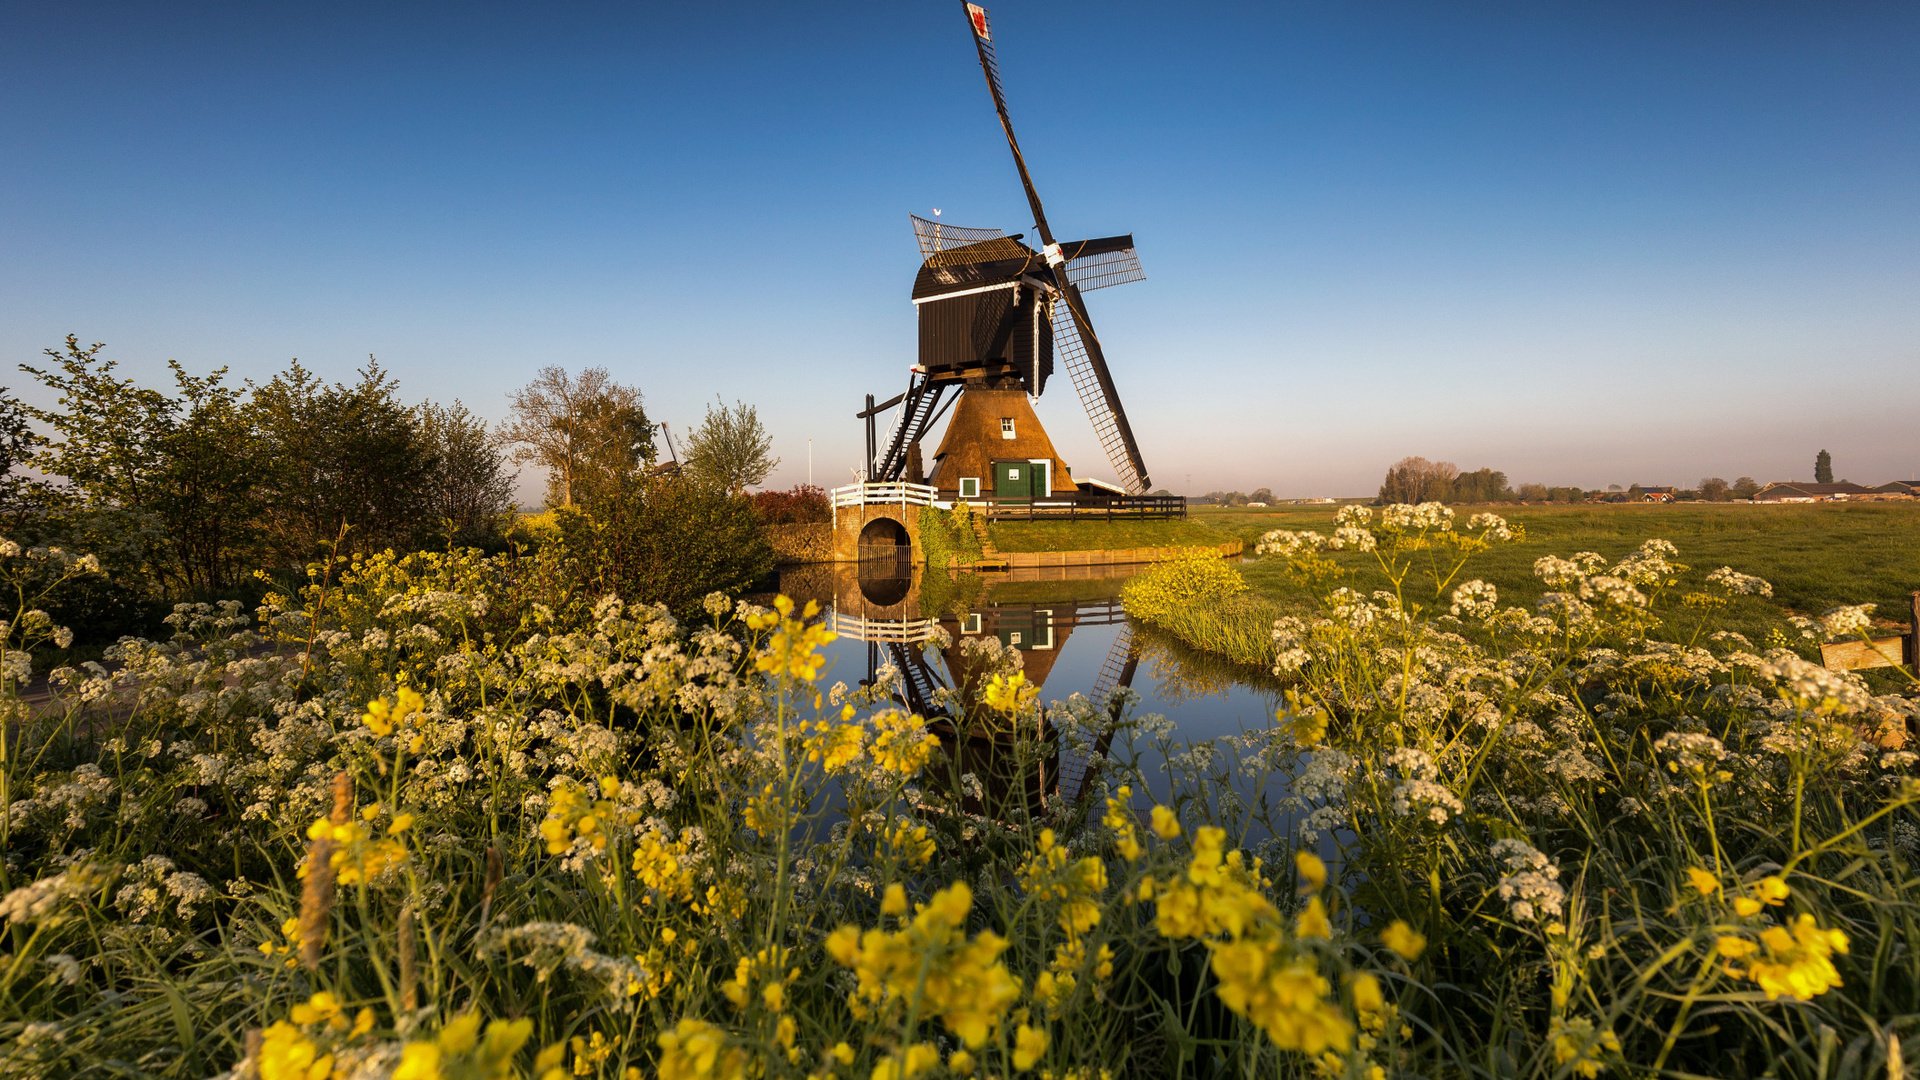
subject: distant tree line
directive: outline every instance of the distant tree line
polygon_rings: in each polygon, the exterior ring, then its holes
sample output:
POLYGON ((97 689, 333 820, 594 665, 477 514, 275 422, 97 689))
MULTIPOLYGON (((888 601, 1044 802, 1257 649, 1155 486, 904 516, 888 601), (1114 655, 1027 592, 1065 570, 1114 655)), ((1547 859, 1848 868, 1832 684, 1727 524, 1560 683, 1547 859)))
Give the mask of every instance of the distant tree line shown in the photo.
POLYGON ((1578 487, 1525 483, 1513 487, 1504 472, 1486 467, 1465 473, 1452 463, 1415 456, 1401 459, 1387 470, 1376 499, 1377 503, 1416 503, 1426 501, 1467 504, 1495 502, 1572 503, 1587 501, 1640 501, 1652 490, 1682 501, 1727 501, 1751 498, 1762 486, 1752 478, 1744 476, 1730 483, 1721 477, 1702 478, 1694 489, 1672 490, 1637 484, 1589 490, 1578 487))

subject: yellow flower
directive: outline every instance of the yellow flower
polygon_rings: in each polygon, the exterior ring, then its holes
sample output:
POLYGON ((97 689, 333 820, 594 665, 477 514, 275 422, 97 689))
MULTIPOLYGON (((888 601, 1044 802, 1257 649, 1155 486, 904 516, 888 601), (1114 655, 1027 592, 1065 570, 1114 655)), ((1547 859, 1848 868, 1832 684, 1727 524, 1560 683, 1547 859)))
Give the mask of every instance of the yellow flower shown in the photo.
POLYGON ((1209 942, 1212 970, 1217 980, 1216 993, 1227 1008, 1260 1026, 1277 1048, 1316 1055, 1331 1051, 1345 1053, 1352 1045, 1356 1027, 1328 997, 1331 986, 1307 958, 1284 959, 1277 939, 1209 942))
POLYGON ((966 1050, 960 1049, 955 1051, 948 1057, 948 1069, 956 1075, 963 1077, 971 1076, 976 1066, 974 1056, 966 1050))
POLYGON ((1591 1020, 1583 1018, 1569 1020, 1555 1020, 1550 1031, 1556 1064, 1571 1067, 1572 1073, 1590 1080, 1605 1069, 1603 1056, 1620 1054, 1621 1045, 1616 1035, 1609 1029, 1597 1029, 1591 1020))
POLYGON ((410 687, 403 685, 398 688, 394 699, 390 701, 383 697, 369 702, 361 722, 376 735, 382 737, 392 734, 395 728, 423 709, 424 703, 422 696, 410 687))
POLYGON ((778 619, 757 627, 751 617, 748 624, 756 629, 771 627, 774 631, 763 644, 755 658, 755 670, 810 683, 818 680, 826 658, 818 650, 837 639, 838 635, 813 622, 821 609, 816 601, 807 602, 798 619, 792 618, 794 603, 782 594, 774 599, 778 619))
POLYGON ((723 993, 736 1008, 745 1009, 752 998, 754 985, 760 985, 759 998, 768 1011, 779 1012, 785 1008, 785 989, 799 974, 798 968, 788 968, 788 950, 783 946, 774 945, 760 950, 752 957, 743 957, 737 962, 734 979, 722 986, 723 993))
POLYGON ((442 1080, 441 1062, 442 1053, 439 1047, 431 1042, 410 1042, 403 1048, 401 1060, 392 1075, 392 1080, 442 1080))
POLYGON ((1395 919, 1382 934, 1382 944, 1403 958, 1409 961, 1417 960, 1426 947, 1427 939, 1403 920, 1395 919))
POLYGON ((1049 1045, 1049 1034, 1043 1029, 1022 1024, 1016 1029, 1013 1063, 1017 1070, 1030 1070, 1045 1054, 1049 1045))
POLYGON ((925 824, 910 826, 904 821, 896 824, 888 839, 889 845, 907 865, 917 867, 926 865, 936 852, 936 847, 925 824))
POLYGON ((319 991, 310 996, 308 1002, 294 1005, 289 1012, 290 1019, 296 1024, 306 1026, 333 1020, 341 1015, 341 1007, 333 993, 326 991, 319 991))
POLYGON ((872 759, 883 769, 901 777, 910 777, 918 773, 929 759, 937 740, 926 728, 922 718, 894 709, 889 709, 876 714, 872 719, 876 733, 871 748, 872 759))
POLYGON ((845 706, 839 723, 823 720, 809 722, 805 729, 811 732, 802 743, 809 762, 820 762, 828 775, 836 775, 849 769, 860 757, 864 748, 867 734, 864 726, 849 722, 853 711, 851 706, 845 706))
POLYGON ((1040 690, 1039 686, 1030 684, 1023 673, 1016 673, 1010 676, 994 674, 983 692, 983 701, 990 709, 1008 715, 1023 713, 1037 700, 1040 690))
POLYGON ((1355 1012, 1367 1030, 1377 1033, 1383 1030, 1391 1016, 1379 978, 1368 972, 1357 972, 1350 977, 1348 985, 1350 999, 1355 1012))
POLYGON ((884 1059, 875 1066, 870 1075, 871 1080, 910 1080, 925 1073, 938 1066, 940 1062, 939 1050, 931 1043, 921 1042, 907 1047, 904 1051, 884 1059))
POLYGON ((913 917, 896 931, 842 927, 829 934, 824 947, 835 962, 854 971, 858 982, 848 1001, 857 1017, 868 1018, 880 1011, 901 1018, 911 1002, 913 1013, 936 1016, 967 1048, 977 1048, 991 1035, 1020 994, 1020 986, 1000 960, 1008 942, 988 930, 969 940, 963 930, 972 905, 972 890, 962 881, 942 890, 917 908, 913 917))
POLYGON ((1326 884, 1328 873, 1325 863, 1314 853, 1302 849, 1295 852, 1295 862, 1298 875, 1304 887, 1314 890, 1320 889, 1326 884))
POLYGON ((1181 834, 1181 826, 1177 816, 1170 808, 1160 805, 1152 807, 1150 824, 1153 832, 1162 840, 1172 840, 1181 834))
POLYGON ((259 1073, 261 1080, 324 1080, 331 1075, 334 1058, 330 1055, 321 1055, 316 1044, 292 1024, 285 1021, 277 1021, 266 1029, 260 1050, 259 1073))
POLYGON ((713 1025, 697 1019, 684 1018, 670 1031, 661 1033, 656 1040, 660 1050, 657 1069, 660 1080, 744 1080, 747 1074, 747 1056, 743 1049, 727 1049, 725 1033, 713 1025))
POLYGON ((1043 829, 1038 838, 1038 845, 1020 871, 1022 886, 1032 895, 1040 899, 1057 901, 1060 905, 1058 922, 1070 937, 1076 937, 1097 926, 1101 916, 1097 900, 1107 887, 1108 880, 1104 863, 1095 855, 1071 861, 1065 848, 1058 845, 1052 829, 1043 829))
POLYGON ((1718 877, 1713 873, 1702 868, 1696 866, 1687 868, 1688 884, 1702 897, 1711 896, 1719 890, 1720 884, 1718 877))
POLYGON ((1296 918, 1295 929, 1296 936, 1305 939, 1331 940, 1333 934, 1332 927, 1322 899, 1318 896, 1313 896, 1296 918))
POLYGON ((1115 849, 1128 862, 1136 861, 1144 850, 1139 842, 1136 823, 1129 806, 1132 793, 1130 787, 1123 785, 1107 800, 1102 820, 1104 825, 1113 832, 1115 849))
POLYGON ((1715 951, 1728 961, 1727 972, 1753 981, 1771 1000, 1787 997, 1804 1002, 1843 984, 1831 956, 1849 952, 1849 938, 1842 929, 1822 929, 1811 914, 1801 913, 1788 926, 1773 925, 1760 932, 1758 942, 1730 935, 1718 938, 1715 951), (1730 961, 1748 960, 1744 968, 1730 961))

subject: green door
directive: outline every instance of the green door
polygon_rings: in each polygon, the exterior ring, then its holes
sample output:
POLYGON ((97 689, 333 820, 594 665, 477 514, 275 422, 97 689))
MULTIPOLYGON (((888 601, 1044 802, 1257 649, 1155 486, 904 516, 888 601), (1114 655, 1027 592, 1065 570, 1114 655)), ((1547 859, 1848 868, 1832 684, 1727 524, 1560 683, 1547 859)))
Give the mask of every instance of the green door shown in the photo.
POLYGON ((1035 498, 1044 497, 1047 491, 1047 478, 1050 467, 1048 463, 1037 463, 1022 461, 997 461, 993 463, 994 496, 998 498, 1035 498))
POLYGON ((999 461, 993 463, 994 487, 994 495, 998 498, 1025 498, 1031 496, 1031 464, 1021 461, 999 461))

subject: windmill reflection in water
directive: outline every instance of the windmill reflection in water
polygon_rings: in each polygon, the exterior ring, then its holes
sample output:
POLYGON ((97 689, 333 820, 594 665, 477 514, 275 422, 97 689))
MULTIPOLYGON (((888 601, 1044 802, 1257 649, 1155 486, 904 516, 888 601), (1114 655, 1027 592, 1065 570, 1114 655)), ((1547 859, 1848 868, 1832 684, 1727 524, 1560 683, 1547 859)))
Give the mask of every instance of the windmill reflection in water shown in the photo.
POLYGON ((975 775, 981 787, 961 794, 966 811, 1002 819, 1036 815, 1079 800, 1090 787, 1109 748, 1110 735, 1102 734, 1091 747, 1065 747, 1059 731, 1043 718, 1020 716, 1018 724, 1039 724, 1039 730, 1015 731, 1011 720, 974 705, 997 652, 1017 650, 1019 669, 1030 684, 1043 688, 1076 629, 1089 626, 1117 626, 1087 698, 1098 716, 1111 708, 1118 688, 1130 687, 1138 665, 1129 624, 1118 598, 1000 603, 986 597, 960 604, 922 605, 925 570, 890 554, 858 563, 808 568, 812 573, 783 576, 781 590, 798 598, 818 599, 827 610, 828 626, 844 640, 865 645, 865 685, 872 685, 892 668, 892 680, 885 690, 899 706, 925 718, 955 765, 948 776, 975 775), (941 614, 924 613, 937 605, 941 614))

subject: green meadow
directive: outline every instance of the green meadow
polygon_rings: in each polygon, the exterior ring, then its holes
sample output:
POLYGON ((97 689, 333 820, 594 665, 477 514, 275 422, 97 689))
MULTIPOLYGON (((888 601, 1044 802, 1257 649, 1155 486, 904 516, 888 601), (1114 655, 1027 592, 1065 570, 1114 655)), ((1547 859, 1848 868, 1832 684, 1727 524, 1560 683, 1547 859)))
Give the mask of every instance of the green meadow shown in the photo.
MULTIPOLYGON (((1667 539, 1678 548, 1682 562, 1703 572, 1723 565, 1766 579, 1775 587, 1772 601, 1741 597, 1716 625, 1754 635, 1778 623, 1780 609, 1813 617, 1842 604, 1874 603, 1889 629, 1905 625, 1911 594, 1920 588, 1920 503, 1877 502, 1784 505, 1708 504, 1456 507, 1460 521, 1485 508, 1524 528, 1525 538, 1481 554, 1472 563, 1472 575, 1494 584, 1507 602, 1532 602, 1544 589, 1531 570, 1539 557, 1593 551, 1615 560, 1651 538, 1667 539)), ((1191 520, 1195 525, 1254 544, 1263 533, 1276 529, 1333 531, 1333 506, 1261 509, 1197 508, 1191 520)), ((1255 594, 1290 610, 1309 605, 1314 590, 1290 578, 1279 563, 1252 558, 1243 568, 1255 594)), ((1359 568, 1372 557, 1339 551, 1331 556, 1345 568, 1359 568)))

